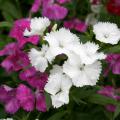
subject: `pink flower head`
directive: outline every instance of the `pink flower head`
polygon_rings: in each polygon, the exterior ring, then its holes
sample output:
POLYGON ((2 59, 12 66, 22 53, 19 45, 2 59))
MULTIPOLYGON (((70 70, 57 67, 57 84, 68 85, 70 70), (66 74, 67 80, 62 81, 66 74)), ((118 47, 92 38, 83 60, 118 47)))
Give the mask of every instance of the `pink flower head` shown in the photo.
POLYGON ((68 12, 68 10, 64 7, 61 6, 57 4, 53 4, 49 5, 43 6, 42 15, 46 17, 47 17, 52 20, 60 20, 65 18, 68 12))
POLYGON ((30 29, 30 20, 28 19, 21 19, 16 21, 15 21, 14 25, 12 29, 13 30, 11 30, 9 35, 11 36, 9 37, 15 38, 18 42, 20 48, 21 48, 27 43, 31 43, 35 45, 37 45, 39 41, 39 37, 35 35, 36 36, 27 37, 29 38, 25 37, 24 36, 23 34, 26 28, 29 29, 30 29))
POLYGON ((106 59, 106 61, 108 64, 109 65, 107 69, 106 67, 105 73, 105 77, 107 75, 110 70, 112 70, 113 75, 114 74, 118 74, 119 76, 120 72, 120 54, 109 54, 106 59))
POLYGON ((106 86, 104 87, 100 90, 98 92, 99 94, 109 97, 116 99, 115 90, 112 86, 106 86))
POLYGON ((114 105, 110 105, 112 104, 108 105, 107 104, 106 109, 111 112, 115 112, 116 108, 116 106, 114 105))
MULTIPOLYGON (((98 94, 104 95, 104 96, 112 98, 116 100, 120 100, 120 96, 116 94, 116 90, 111 86, 107 86, 103 87, 100 91, 99 89, 98 94)), ((111 112, 115 112, 116 108, 116 106, 111 104, 109 104, 105 106, 107 110, 111 112)))
POLYGON ((42 3, 42 0, 34 0, 34 2, 31 9, 31 12, 35 13, 38 12, 39 9, 42 3))
POLYGON ((10 43, 6 45, 3 50, 0 50, 0 56, 9 55, 10 55, 14 54, 16 50, 17 50, 19 46, 18 47, 17 43, 10 43))
POLYGON ((73 29, 78 31, 81 32, 85 32, 87 30, 87 26, 85 22, 83 22, 78 19, 71 19, 73 20, 65 21, 64 23, 64 27, 69 29, 73 29))
POLYGON ((22 84, 20 84, 17 89, 16 93, 16 97, 19 101, 22 108, 27 111, 31 111, 35 108, 34 107, 35 102, 34 95, 30 89, 26 86, 22 84))
POLYGON ((9 89, 5 88, 7 87, 1 86, 0 89, 0 101, 5 104, 5 111, 11 114, 13 114, 18 111, 18 110, 20 107, 19 101, 16 99, 16 89, 11 89, 13 88, 9 89))
POLYGON ((6 69, 7 72, 18 71, 26 67, 30 64, 29 59, 26 53, 22 51, 18 50, 16 50, 14 54, 8 56, 1 64, 2 67, 6 69))
POLYGON ((60 4, 64 4, 71 1, 72 0, 58 0, 56 1, 60 4))
POLYGON ((37 71, 36 71, 34 67, 32 67, 28 69, 22 72, 21 72, 19 76, 20 76, 20 79, 27 81, 29 84, 30 85, 33 87, 42 91, 44 90, 44 87, 47 81, 48 77, 49 76, 45 73, 41 73, 37 71))

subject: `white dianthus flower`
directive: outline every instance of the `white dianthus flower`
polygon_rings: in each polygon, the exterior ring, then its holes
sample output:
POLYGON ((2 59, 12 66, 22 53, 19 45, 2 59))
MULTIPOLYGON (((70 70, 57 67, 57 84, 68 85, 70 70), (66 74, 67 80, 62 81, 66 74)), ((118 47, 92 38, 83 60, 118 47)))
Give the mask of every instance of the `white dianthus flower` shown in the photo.
POLYGON ((49 33, 45 36, 45 40, 49 43, 49 51, 52 53, 53 57, 53 58, 58 55, 63 54, 67 54, 69 51, 70 46, 73 45, 78 45, 79 43, 79 39, 76 35, 72 33, 68 30, 64 28, 59 29, 58 31, 56 31, 49 33))
MULTIPOLYGON (((75 47, 75 45, 71 47, 71 53, 70 51, 68 55, 69 61, 75 60, 75 58, 78 59, 80 59, 81 63, 84 64, 91 64, 98 60, 100 60, 105 59, 106 55, 104 53, 100 52, 98 52, 99 46, 93 43, 89 42, 86 42, 88 43, 77 45, 75 47), (76 56, 77 55, 79 56, 76 56), (79 58, 76 58, 77 57, 79 58)), ((75 63, 74 61, 73 65, 75 63)))
MULTIPOLYGON (((94 63, 89 65, 81 64, 79 57, 75 57, 78 58, 78 59, 72 61, 73 63, 73 61, 77 63, 72 64, 71 65, 69 61, 66 61, 63 66, 63 72, 69 76, 72 80, 74 86, 79 87, 81 87, 87 85, 92 85, 90 86, 96 85, 96 83, 100 75, 101 71, 101 63, 98 61, 94 62, 94 63)), ((75 58, 74 56, 73 60, 75 58)))
POLYGON ((30 51, 28 56, 29 56, 30 61, 33 67, 34 66, 36 69, 37 70, 41 72, 44 72, 48 66, 48 62, 46 57, 45 56, 48 49, 48 48, 49 47, 44 45, 41 50, 42 51, 39 51, 34 48, 30 49, 32 50, 30 51))
POLYGON ((95 33, 96 37, 96 39, 104 43, 117 44, 119 42, 120 38, 120 31, 116 24, 107 22, 99 22, 93 26, 93 32, 95 33))
POLYGON ((69 102, 69 91, 72 85, 71 79, 66 75, 63 73, 62 67, 55 65, 54 67, 53 65, 53 69, 50 71, 50 75, 48 79, 48 82, 45 86, 45 91, 51 94, 52 101, 52 105, 56 108, 60 107, 65 104, 68 104, 69 102))
POLYGON ((43 35, 43 34, 46 29, 50 24, 50 22, 48 18, 44 17, 40 17, 38 18, 36 17, 31 19, 30 27, 30 31, 27 29, 25 29, 24 34, 24 36, 28 36, 37 35, 43 35))

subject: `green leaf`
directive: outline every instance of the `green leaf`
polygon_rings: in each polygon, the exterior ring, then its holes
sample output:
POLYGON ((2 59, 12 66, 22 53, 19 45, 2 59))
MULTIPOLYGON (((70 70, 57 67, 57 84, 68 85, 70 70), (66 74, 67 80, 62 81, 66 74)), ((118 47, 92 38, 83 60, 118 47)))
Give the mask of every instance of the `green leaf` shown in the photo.
POLYGON ((113 46, 108 48, 108 47, 103 50, 103 52, 108 53, 120 53, 120 45, 119 44, 115 46, 113 46))
POLYGON ((65 117, 66 112, 65 111, 61 111, 59 112, 58 112, 53 115, 49 118, 46 120, 63 120, 61 119, 64 115, 65 117))
POLYGON ((12 27, 12 23, 5 21, 1 22, 0 23, 0 27, 12 27))
POLYGON ((95 94, 91 95, 91 96, 87 98, 87 101, 92 103, 101 105, 105 105, 109 104, 118 105, 118 102, 115 100, 111 98, 97 94, 95 94))
POLYGON ((120 105, 118 105, 114 114, 114 119, 117 118, 117 117, 120 113, 120 105))
POLYGON ((47 93, 45 93, 46 102, 47 106, 47 110, 49 110, 52 105, 51 99, 49 94, 47 93))

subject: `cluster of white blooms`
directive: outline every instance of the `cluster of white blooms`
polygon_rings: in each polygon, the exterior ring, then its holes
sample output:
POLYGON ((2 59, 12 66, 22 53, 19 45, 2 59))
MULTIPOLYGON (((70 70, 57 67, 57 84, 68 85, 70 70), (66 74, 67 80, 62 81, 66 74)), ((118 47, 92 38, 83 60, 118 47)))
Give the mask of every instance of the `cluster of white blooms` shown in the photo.
POLYGON ((96 37, 96 39, 104 43, 115 44, 117 44, 119 42, 120 38, 120 30, 116 24, 107 22, 99 22, 93 26, 93 32, 95 33, 96 37))
MULTIPOLYGON (((71 33, 68 29, 62 28, 61 29, 52 31, 51 32, 46 34, 47 35, 42 38, 49 44, 47 45, 43 45, 40 51, 34 48, 31 49, 29 53, 29 58, 31 62, 32 66, 33 66, 39 71, 44 72, 49 65, 50 64, 52 64, 56 57, 57 56, 63 55, 67 56, 67 60, 65 61, 64 62, 62 66, 58 65, 54 65, 52 66, 52 70, 50 70, 50 74, 48 80, 48 81, 45 87, 45 91, 49 93, 51 96, 52 101, 52 105, 56 108, 69 103, 69 93, 70 89, 73 85, 77 87, 82 87, 86 85, 90 85, 92 86, 96 85, 97 81, 99 78, 102 68, 100 60, 104 59, 106 57, 102 52, 98 52, 99 48, 99 46, 93 43, 89 42, 82 44, 80 40, 75 34, 71 33)), ((36 20, 37 24, 38 24, 40 17, 37 22, 37 18, 36 20)), ((41 25, 47 27, 48 25, 49 24, 45 25, 41 25)), ((44 29, 40 31, 44 32, 45 28, 44 29)), ((37 26, 36 27, 36 31, 38 31, 37 26)))

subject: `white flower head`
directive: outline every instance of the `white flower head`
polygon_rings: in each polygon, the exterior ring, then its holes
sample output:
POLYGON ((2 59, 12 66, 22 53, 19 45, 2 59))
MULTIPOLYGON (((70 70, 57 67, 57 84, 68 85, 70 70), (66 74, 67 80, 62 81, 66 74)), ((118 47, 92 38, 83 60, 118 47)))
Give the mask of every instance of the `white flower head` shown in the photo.
POLYGON ((96 37, 96 39, 104 43, 117 44, 119 42, 120 38, 120 31, 116 24, 107 22, 99 22, 93 26, 93 32, 95 33, 96 37))
POLYGON ((74 86, 79 87, 81 87, 87 85, 92 85, 90 86, 96 85, 96 83, 100 75, 101 71, 101 63, 98 61, 97 61, 94 63, 89 65, 81 64, 80 59, 75 60, 77 61, 73 60, 78 64, 70 64, 70 62, 68 61, 65 62, 63 66, 63 72, 67 74, 72 80, 74 86))
POLYGON ((50 22, 48 18, 44 17, 40 17, 38 18, 36 17, 31 19, 30 27, 30 31, 27 29, 25 29, 24 34, 24 36, 28 36, 37 35, 41 35, 42 36, 47 27, 50 25, 50 22))
MULTIPOLYGON (((71 53, 68 54, 69 61, 75 60, 76 62, 76 59, 80 59, 81 63, 84 64, 91 64, 98 60, 100 60, 105 59, 106 55, 104 53, 100 52, 98 52, 99 46, 93 43, 89 42, 86 42, 88 43, 77 45, 76 47, 75 45, 71 47, 71 53)), ((74 63, 72 64, 76 63, 78 63, 73 61, 74 63)))
POLYGON ((47 49, 48 51, 48 46, 44 45, 43 46, 41 50, 42 51, 39 51, 34 48, 32 48, 28 55, 31 63, 33 67, 34 66, 36 69, 37 70, 41 72, 44 72, 48 66, 48 62, 46 57, 45 56, 47 49))
POLYGON ((62 68, 59 66, 55 65, 53 68, 53 70, 49 73, 51 73, 48 79, 48 82, 45 86, 45 91, 51 94, 52 102, 53 106, 57 108, 63 105, 64 104, 68 104, 69 100, 69 91, 72 85, 71 79, 66 75, 64 74, 62 68))
POLYGON ((72 45, 79 44, 79 39, 76 35, 72 33, 68 30, 64 28, 59 29, 58 31, 56 31, 49 33, 45 36, 45 40, 49 43, 49 52, 50 50, 53 56, 53 58, 58 55, 63 54, 67 54, 69 51, 70 46, 72 45))

